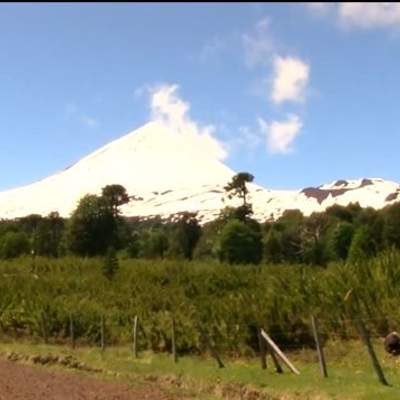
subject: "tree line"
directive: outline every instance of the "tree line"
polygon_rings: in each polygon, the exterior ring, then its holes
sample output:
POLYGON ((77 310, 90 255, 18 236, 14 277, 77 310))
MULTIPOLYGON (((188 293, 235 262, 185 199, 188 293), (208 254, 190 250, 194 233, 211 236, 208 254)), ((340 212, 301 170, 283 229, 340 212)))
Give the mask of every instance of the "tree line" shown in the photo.
POLYGON ((323 266, 333 261, 345 261, 354 262, 367 259, 389 248, 400 248, 400 204, 394 204, 379 210, 363 208, 357 203, 346 206, 335 205, 320 213, 314 213, 306 217, 298 210, 286 210, 278 220, 269 220, 259 223, 253 217, 252 206, 248 199, 248 183, 253 181, 254 177, 245 171, 234 176, 225 188, 227 197, 241 199, 240 207, 224 207, 217 219, 201 226, 194 213, 184 212, 175 216, 173 220, 129 218, 121 216, 121 206, 129 201, 130 197, 123 186, 117 184, 105 186, 100 195, 88 194, 81 199, 69 219, 64 219, 55 211, 44 217, 34 214, 21 218, 0 221, 0 258, 9 259, 23 255, 59 257, 69 254, 88 257, 106 256, 108 266, 115 265, 116 255, 127 258, 166 259, 214 259, 232 264, 287 263, 302 263, 323 266))

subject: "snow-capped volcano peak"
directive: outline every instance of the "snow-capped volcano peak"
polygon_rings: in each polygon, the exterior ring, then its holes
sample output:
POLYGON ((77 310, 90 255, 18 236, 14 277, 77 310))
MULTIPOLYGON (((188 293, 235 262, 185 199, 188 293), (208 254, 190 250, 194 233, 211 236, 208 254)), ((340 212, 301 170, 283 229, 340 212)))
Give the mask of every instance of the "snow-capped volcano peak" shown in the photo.
POLYGON ((146 190, 193 187, 203 184, 214 184, 228 181, 234 172, 211 155, 199 150, 199 137, 179 134, 159 122, 150 122, 142 127, 108 144, 84 158, 68 170, 69 174, 79 173, 81 177, 85 177, 85 186, 91 180, 93 185, 97 186, 118 179, 119 183, 125 186, 127 190, 138 191, 146 190))
MULTIPOLYGON (((111 184, 122 184, 133 200, 122 208, 123 214, 129 216, 149 217, 157 215, 165 217, 186 211, 197 212, 202 223, 215 218, 224 206, 237 204, 237 201, 228 202, 224 188, 235 172, 220 161, 220 149, 212 137, 206 132, 175 130, 161 121, 153 121, 104 146, 85 157, 70 167, 49 177, 30 185, 0 193, 0 218, 13 218, 35 213, 45 215, 57 210, 62 216, 68 217, 75 208, 80 198, 88 193, 99 194, 104 186, 111 184)), ((379 208, 400 200, 400 184, 378 178, 365 178, 350 180, 339 180, 316 187, 309 187, 299 191, 281 191, 267 190, 255 184, 249 184, 249 200, 252 204, 255 218, 261 221, 271 218, 278 218, 286 209, 298 209, 306 215, 322 211, 335 204, 345 205, 358 202, 361 206, 379 208)))
POLYGON ((33 213, 46 214, 56 210, 66 217, 75 208, 78 200, 87 193, 100 193, 102 187, 115 183, 123 185, 130 195, 142 195, 148 192, 183 189, 194 191, 203 185, 224 185, 235 173, 209 153, 200 150, 203 138, 198 135, 185 135, 175 132, 161 122, 151 122, 127 134, 95 151, 68 168, 40 181, 27 186, 0 193, 0 217, 11 218, 33 213))

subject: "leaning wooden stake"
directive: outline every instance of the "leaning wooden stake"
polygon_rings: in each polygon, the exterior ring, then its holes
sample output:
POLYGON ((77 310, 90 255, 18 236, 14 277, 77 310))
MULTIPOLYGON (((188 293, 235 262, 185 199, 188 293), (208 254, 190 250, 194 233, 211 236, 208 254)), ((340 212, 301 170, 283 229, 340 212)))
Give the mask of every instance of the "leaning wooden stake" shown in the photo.
POLYGON ((219 368, 223 368, 225 367, 214 346, 212 345, 210 340, 207 334, 203 331, 201 331, 201 333, 204 338, 213 358, 216 360, 219 368))
POLYGON ((69 319, 69 327, 70 333, 71 345, 72 349, 75 349, 75 339, 74 326, 74 322, 72 314, 70 314, 69 319))
POLYGON ((105 349, 105 326, 104 317, 102 314, 100 324, 100 333, 101 347, 101 351, 104 351, 105 349))
POLYGON ((261 368, 264 369, 268 368, 267 367, 267 365, 266 354, 267 354, 266 349, 266 344, 261 334, 261 329, 259 328, 258 327, 257 332, 259 347, 261 368))
POLYGON ((276 372, 280 374, 283 373, 283 370, 276 356, 274 351, 270 345, 266 342, 266 344, 267 348, 275 366, 276 372))
POLYGON ((132 348, 133 354, 135 358, 138 358, 137 341, 137 335, 138 321, 138 317, 137 314, 134 318, 132 331, 132 335, 133 339, 132 348))
POLYGON ((328 376, 326 364, 323 349, 320 343, 320 341, 318 331, 318 323, 314 316, 311 316, 311 321, 313 333, 314 338, 317 350, 320 367, 321 373, 323 377, 327 378, 328 376))
POLYGON ((268 344, 276 354, 288 367, 294 374, 299 375, 300 373, 288 359, 284 354, 269 336, 264 330, 261 330, 261 333, 264 338, 267 342, 268 344))
POLYGON ((348 312, 352 320, 354 321, 358 331, 366 347, 374 369, 376 373, 381 384, 389 386, 388 382, 387 382, 374 350, 367 330, 361 317, 362 313, 362 309, 361 304, 357 295, 351 288, 346 294, 344 298, 345 304, 348 312))
POLYGON ((171 334, 172 348, 172 353, 174 362, 177 363, 178 359, 177 357, 176 346, 175 338, 176 334, 176 329, 175 318, 172 318, 172 330, 171 334))
POLYGON ((364 343, 367 348, 373 367, 377 375, 380 382, 385 386, 389 386, 388 382, 387 382, 374 350, 367 330, 361 318, 356 319, 356 324, 360 335, 364 343))

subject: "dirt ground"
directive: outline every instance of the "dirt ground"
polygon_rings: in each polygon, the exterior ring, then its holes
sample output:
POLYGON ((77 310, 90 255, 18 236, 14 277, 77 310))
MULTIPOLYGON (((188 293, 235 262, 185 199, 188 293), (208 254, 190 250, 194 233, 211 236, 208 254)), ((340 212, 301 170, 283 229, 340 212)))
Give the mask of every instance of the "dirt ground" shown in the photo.
POLYGON ((116 382, 105 381, 92 377, 83 376, 73 373, 54 371, 41 367, 25 365, 8 361, 0 360, 0 400, 36 400, 40 399, 53 400, 162 400, 184 399, 181 397, 168 395, 154 383, 150 383, 144 387, 132 388, 127 384, 116 382))

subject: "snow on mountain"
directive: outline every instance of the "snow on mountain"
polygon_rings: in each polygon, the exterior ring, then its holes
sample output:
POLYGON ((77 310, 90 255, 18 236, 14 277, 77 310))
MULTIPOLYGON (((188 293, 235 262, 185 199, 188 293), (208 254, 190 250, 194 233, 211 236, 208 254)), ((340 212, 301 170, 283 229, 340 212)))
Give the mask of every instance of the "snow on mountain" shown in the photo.
MULTIPOLYGON (((123 185, 133 199, 122 208, 123 214, 129 216, 149 217, 158 215, 166 217, 185 211, 197 212, 202 223, 214 219, 224 205, 236 205, 235 200, 227 201, 223 188, 235 173, 210 153, 202 151, 197 136, 177 133, 163 123, 154 121, 104 146, 63 171, 30 185, 0 193, 0 218, 13 218, 35 213, 45 215, 57 210, 62 216, 68 217, 82 196, 88 193, 99 194, 105 185, 117 183, 123 185)), ((315 211, 322 211, 334 204, 346 205, 357 202, 364 207, 380 208, 399 200, 400 186, 396 183, 377 178, 353 180, 340 180, 317 187, 311 187, 298 191, 273 191, 254 184, 249 185, 249 200, 253 205, 254 215, 260 221, 279 217, 286 209, 300 209, 306 216, 315 211)))
POLYGON ((186 190, 190 195, 203 185, 212 185, 225 184, 235 173, 208 153, 199 151, 198 137, 178 134, 159 122, 150 122, 142 127, 108 144, 89 155, 67 169, 33 184, 19 188, 0 193, 0 218, 12 218, 33 213, 46 214, 55 209, 62 215, 68 216, 76 206, 78 200, 87 193, 100 193, 102 187, 108 184, 117 183, 123 185, 130 195, 148 198, 154 192, 164 192, 168 190, 186 190))

